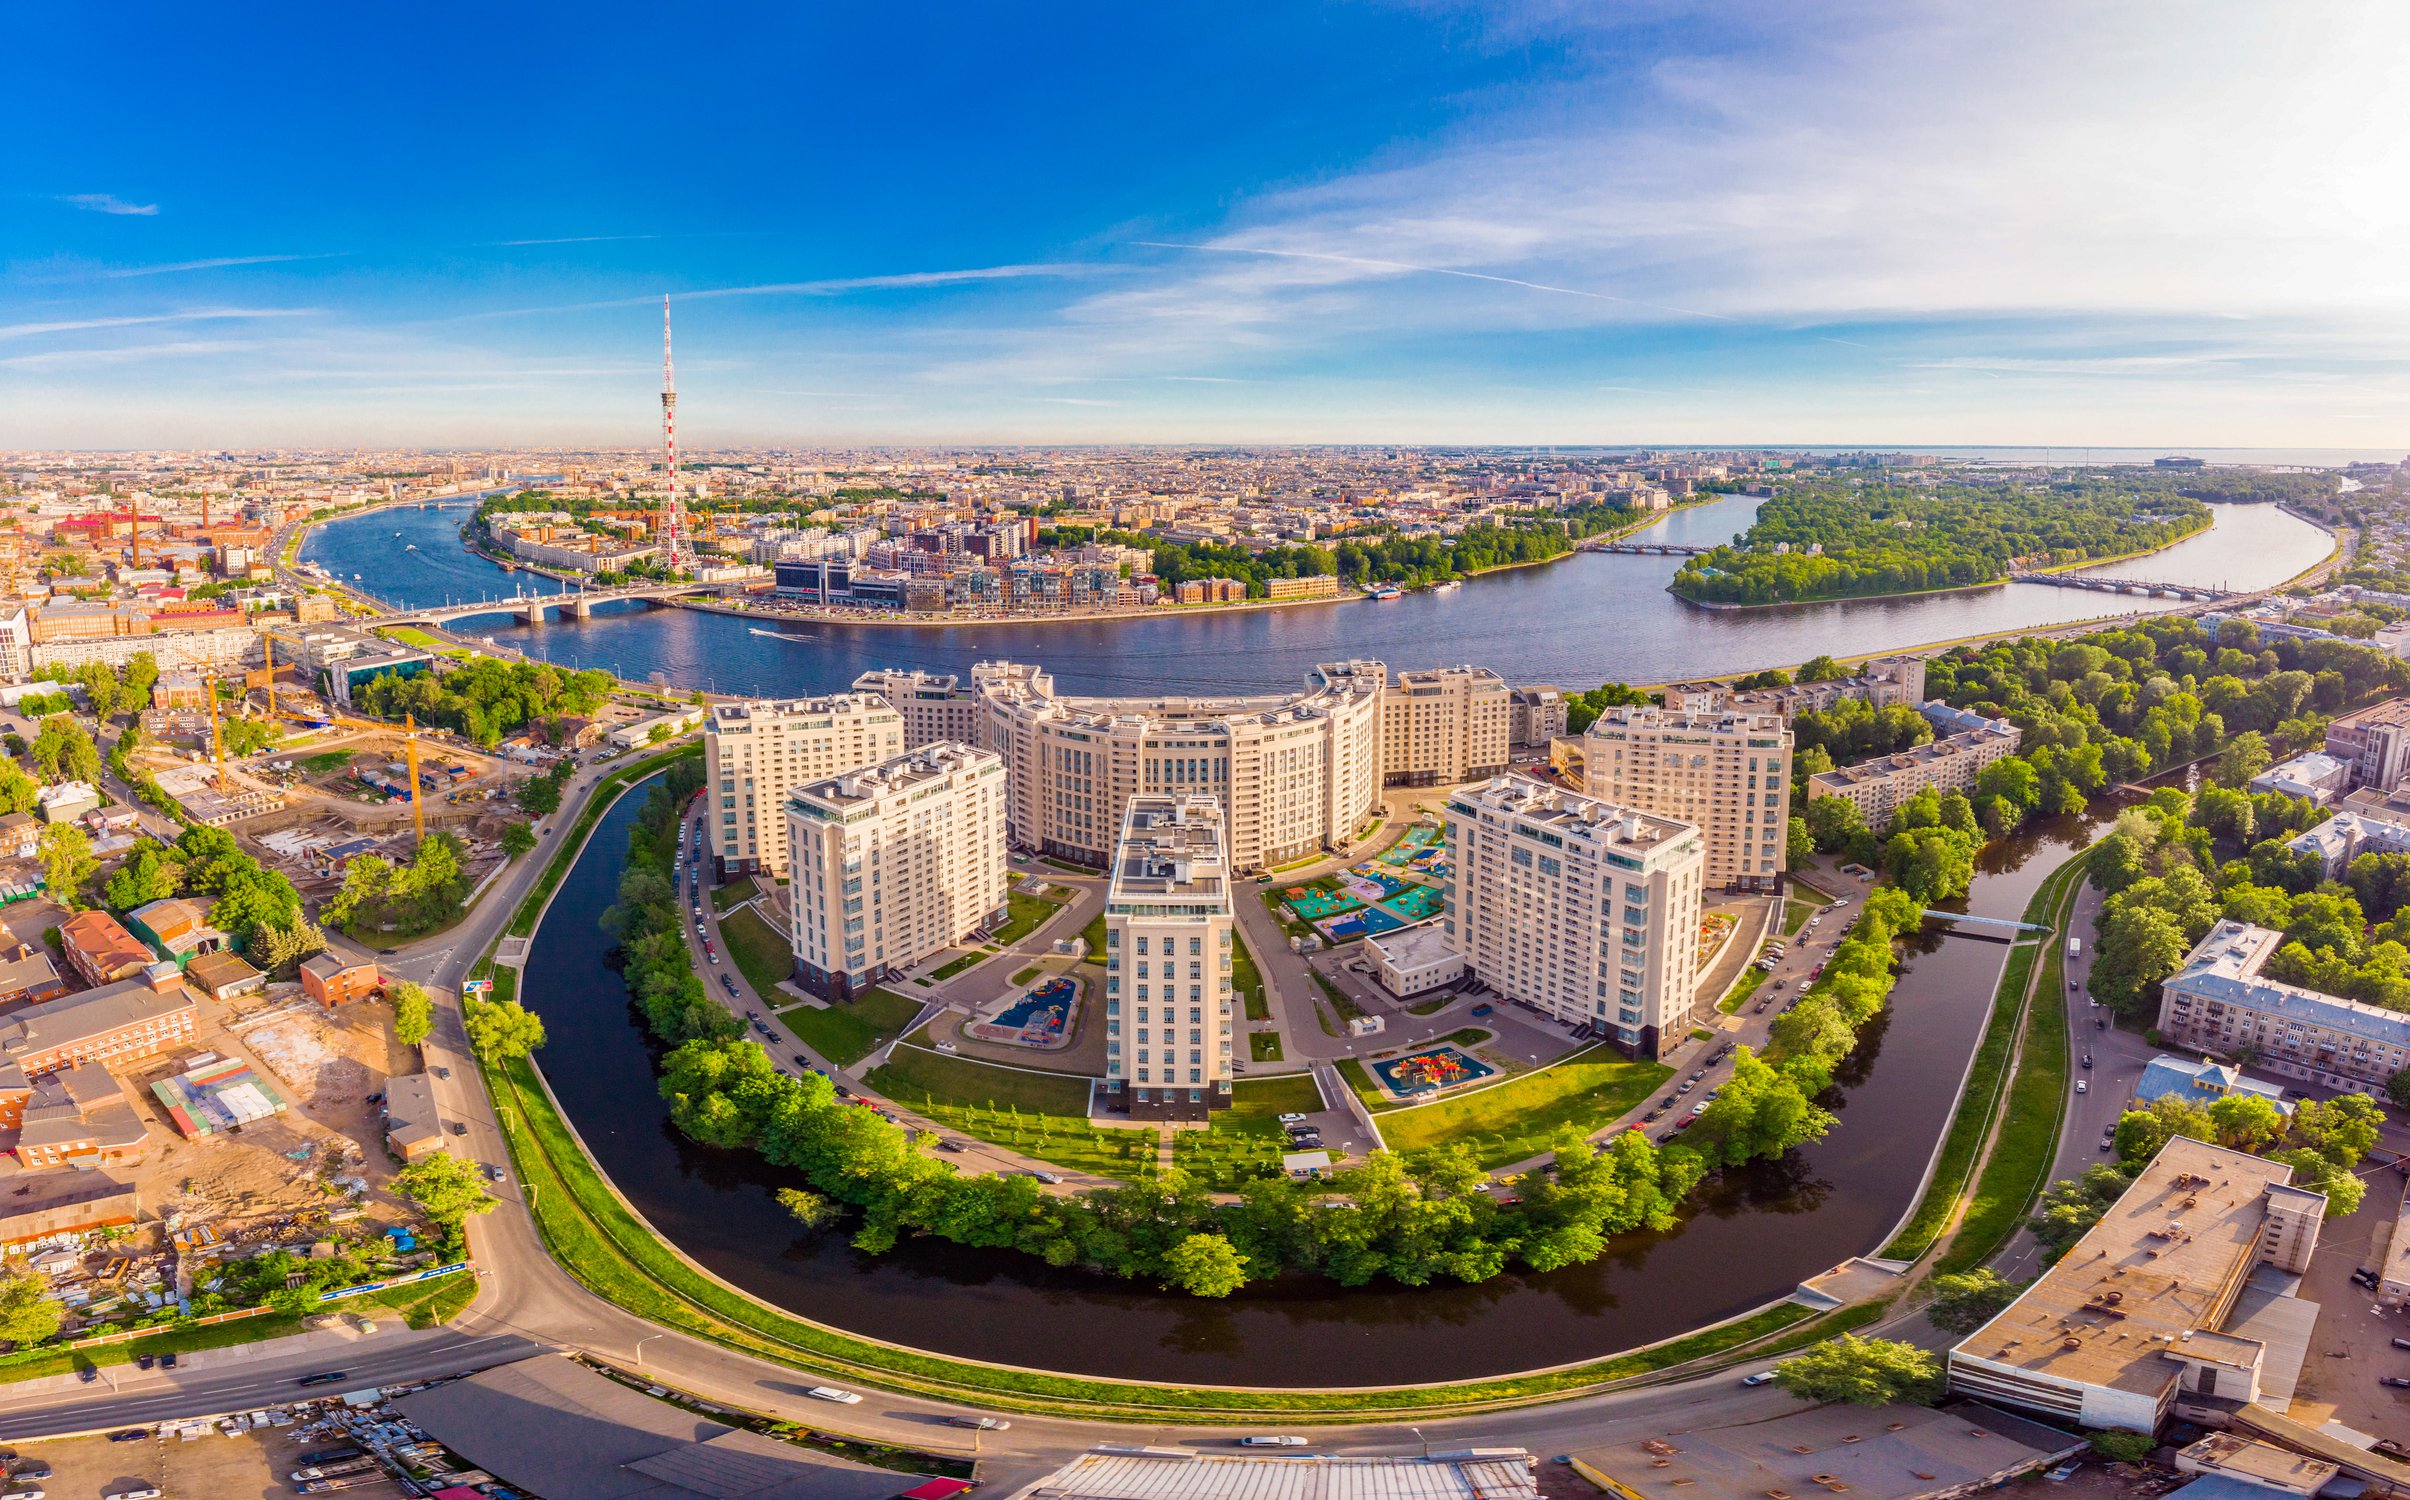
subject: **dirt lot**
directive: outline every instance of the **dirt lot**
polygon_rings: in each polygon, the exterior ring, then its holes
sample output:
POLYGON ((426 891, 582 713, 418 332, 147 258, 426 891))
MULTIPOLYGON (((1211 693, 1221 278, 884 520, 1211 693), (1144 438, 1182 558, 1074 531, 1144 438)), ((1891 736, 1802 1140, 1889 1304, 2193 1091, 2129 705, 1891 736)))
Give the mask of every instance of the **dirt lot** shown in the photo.
MULTIPOLYGON (((139 1442, 116 1443, 100 1437, 15 1445, 21 1458, 45 1460, 53 1466, 54 1477, 38 1482, 46 1493, 61 1500, 97 1500, 102 1495, 147 1483, 158 1487, 172 1500, 282 1500, 299 1492, 285 1476, 295 1467, 296 1445, 286 1440, 287 1429, 254 1430, 230 1438, 214 1434, 190 1440, 147 1436, 139 1442)), ((403 1492, 387 1480, 342 1492, 346 1500, 392 1500, 403 1492)))

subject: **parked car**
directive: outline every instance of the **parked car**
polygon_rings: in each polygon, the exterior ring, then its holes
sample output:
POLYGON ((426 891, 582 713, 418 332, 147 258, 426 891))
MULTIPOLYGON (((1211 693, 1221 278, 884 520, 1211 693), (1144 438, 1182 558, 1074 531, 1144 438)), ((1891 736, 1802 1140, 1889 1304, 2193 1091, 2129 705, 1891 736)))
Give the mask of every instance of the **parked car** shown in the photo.
POLYGON ((141 1485, 136 1487, 112 1491, 103 1497, 103 1500, 160 1500, 164 1492, 156 1486, 141 1485))
POLYGON ((22 1461, 13 1468, 10 1478, 24 1480, 46 1480, 54 1477, 52 1467, 47 1460, 36 1458, 22 1461))
POLYGON ((2410 1377, 2394 1376, 2383 1376, 2378 1379, 2381 1385, 2392 1388, 2410 1389, 2410 1377))
POLYGON ((176 1352, 170 1351, 163 1354, 161 1358, 162 1367, 166 1369, 173 1369, 177 1367, 178 1356, 176 1352))
POLYGON ((809 1071, 815 1071, 808 1057, 799 1053, 792 1056, 792 1060, 797 1067, 809 1071))
POLYGON ((958 1053, 957 1045, 948 1040, 940 1040, 935 1043, 935 1050, 944 1053, 958 1053))
POLYGON ((1305 1114, 1296 1112, 1287 1112, 1277 1115, 1277 1122, 1285 1126, 1307 1123, 1308 1118, 1305 1114))
POLYGON ((295 1382, 298 1386, 307 1387, 335 1383, 348 1378, 348 1371, 322 1371, 300 1378, 295 1382))
POLYGON ((150 1435, 147 1429, 134 1428, 117 1431, 109 1435, 110 1441, 115 1442, 127 1442, 143 1440, 150 1435))
POLYGON ((1472 1008, 1469 1014, 1476 1017, 1485 1017, 1494 1013, 1494 1007, 1487 1003, 1481 1003, 1472 1008))
POLYGON ((2114 1139, 2112 1134, 2104 1134, 2101 1138, 2099 1144, 2099 1150, 2104 1153, 2112 1151, 2114 1147, 2114 1139))
POLYGON ((156 1355, 148 1353, 138 1356, 137 1362, 138 1368, 145 1371, 151 1370, 156 1365, 156 1355))

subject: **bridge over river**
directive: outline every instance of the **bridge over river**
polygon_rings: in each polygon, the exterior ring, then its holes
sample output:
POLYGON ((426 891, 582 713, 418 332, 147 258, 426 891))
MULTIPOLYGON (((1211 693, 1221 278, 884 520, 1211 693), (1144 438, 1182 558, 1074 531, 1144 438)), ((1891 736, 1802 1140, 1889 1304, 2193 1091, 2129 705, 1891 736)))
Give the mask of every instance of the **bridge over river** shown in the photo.
POLYGON ((425 625, 444 626, 461 619, 483 615, 511 615, 532 626, 545 623, 547 611, 558 610, 567 618, 588 619, 597 605, 625 600, 665 604, 680 598, 718 593, 717 586, 686 583, 601 589, 563 590, 552 593, 520 593, 508 597, 426 608, 397 610, 371 617, 361 623, 377 625, 425 625))

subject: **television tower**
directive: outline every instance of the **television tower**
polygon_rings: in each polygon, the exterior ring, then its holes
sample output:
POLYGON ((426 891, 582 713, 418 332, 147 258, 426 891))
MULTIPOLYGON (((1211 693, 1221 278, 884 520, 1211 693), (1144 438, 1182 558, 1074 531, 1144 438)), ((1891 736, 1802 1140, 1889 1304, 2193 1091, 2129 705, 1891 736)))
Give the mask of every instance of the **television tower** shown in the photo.
POLYGON ((674 382, 669 297, 664 296, 664 359, 662 401, 664 440, 667 463, 667 495, 664 501, 658 533, 666 565, 674 570, 692 566, 692 557, 686 538, 678 486, 674 422, 677 399, 674 382))

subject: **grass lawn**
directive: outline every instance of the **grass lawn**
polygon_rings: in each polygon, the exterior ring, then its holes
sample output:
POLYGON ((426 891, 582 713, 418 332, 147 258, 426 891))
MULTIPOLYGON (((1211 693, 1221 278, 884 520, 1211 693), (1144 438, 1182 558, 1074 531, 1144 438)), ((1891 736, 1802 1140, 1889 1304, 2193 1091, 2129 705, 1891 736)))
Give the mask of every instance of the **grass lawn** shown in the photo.
POLYGON ((827 1007, 799 1006, 780 1013, 780 1020, 807 1046, 834 1065, 847 1066, 863 1058, 908 1026, 921 1007, 915 1000, 875 987, 852 1001, 833 1003, 827 1007))
POLYGON ((1178 1131, 1174 1137, 1174 1162, 1218 1190, 1235 1190, 1250 1180, 1278 1173, 1280 1156, 1289 1149, 1286 1133, 1276 1117, 1283 1112, 1312 1113, 1322 1108, 1319 1091, 1309 1074, 1236 1082, 1230 1108, 1213 1112, 1207 1131, 1178 1131))
POLYGON ((1361 1017, 1365 1014, 1361 1007, 1343 990, 1318 969, 1311 969, 1311 973, 1320 988, 1343 1020, 1353 1020, 1361 1017))
POLYGON ((1017 986, 1025 984, 1042 972, 1041 966, 1035 965, 1030 965, 1019 970, 1012 975, 1009 981, 1011 985, 1017 986))
POLYGON ((1663 1064, 1629 1060, 1600 1043, 1545 1069, 1451 1100, 1385 1113, 1380 1121, 1381 1133, 1392 1149, 1402 1151, 1461 1142, 1471 1145, 1484 1166, 1496 1166, 1538 1155, 1558 1129, 1571 1124, 1586 1133, 1601 1129, 1642 1101, 1674 1071, 1663 1064))
POLYGON ((712 896, 715 913, 724 913, 736 906, 750 900, 760 892, 759 884, 753 876, 744 875, 713 891, 712 896))
POLYGON ((1016 942, 1034 931, 1061 909, 1068 897, 1057 899, 1044 899, 1015 892, 1008 893, 1009 910, 1007 921, 992 934, 997 942, 1005 944, 1016 942))
POLYGON ((1249 1034, 1250 1061, 1281 1061, 1284 1056, 1278 1034, 1274 1032, 1258 1032, 1249 1034))
POLYGON ((1451 1033, 1441 1040, 1461 1047, 1470 1048, 1491 1038, 1493 1033, 1486 1028, 1478 1027, 1465 1027, 1451 1033))
POLYGON ((1313 1113, 1325 1108, 1319 1089, 1310 1073, 1236 1081, 1233 1091, 1233 1103, 1227 1114, 1237 1118, 1275 1118, 1282 1113, 1313 1113))
POLYGON ((1232 984, 1242 998, 1246 1018, 1250 1020, 1265 1020, 1271 1018, 1262 978, 1242 935, 1233 926, 1232 984))
POLYGON ((1425 1016, 1435 1014, 1446 1007, 1458 997, 1452 993, 1442 993, 1425 1000, 1416 1002, 1406 1007, 1410 1014, 1425 1016))
POLYGON ((793 953, 786 941, 755 910, 747 909, 733 913, 720 923, 720 933, 726 954, 754 990, 765 998, 775 998, 777 985, 792 974, 793 953))
POLYGON ((1105 962, 1105 939, 1106 929, 1105 916, 1101 909, 1084 927, 1080 935, 1086 949, 1084 961, 1102 966, 1105 962))
POLYGON ((316 776, 327 774, 347 766, 357 753, 351 750, 334 750, 310 756, 297 763, 297 769, 305 775, 316 776))
POLYGON ((1736 981, 1729 992, 1718 1004, 1717 1009, 1724 1014, 1735 1014, 1751 999, 1768 976, 1768 972, 1752 962, 1745 969, 1741 978, 1736 981))
POLYGON ((1037 862, 1050 868, 1076 875, 1089 876, 1103 873, 1099 868, 1061 860, 1050 857, 1040 857, 1037 862))
POLYGON ((1353 1058, 1340 1058, 1336 1064, 1337 1070, 1361 1100, 1372 1110, 1379 1111, 1398 1107, 1374 1084, 1367 1069, 1360 1060, 1353 1058))
POLYGON ((1090 1079, 1083 1076, 1013 1070, 906 1046, 894 1050, 889 1062, 865 1078, 870 1087, 955 1131, 1076 1170, 1124 1178, 1155 1162, 1155 1136, 1145 1131, 1095 1129, 1086 1123, 1090 1079))
POLYGON ((1810 918, 1820 909, 1820 903, 1792 899, 1787 901, 1782 927, 1785 937, 1796 935, 1810 918))
POLYGON ((422 651, 441 652, 448 650, 446 644, 427 632, 409 626, 396 626, 381 632, 400 643, 422 651))
POLYGON ((925 984, 950 978, 967 970, 991 956, 987 950, 976 950, 959 955, 941 966, 919 982, 925 984))

